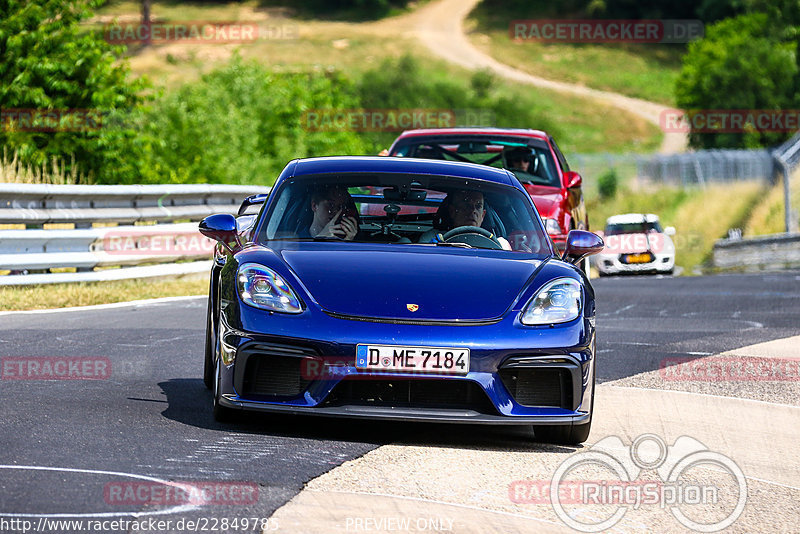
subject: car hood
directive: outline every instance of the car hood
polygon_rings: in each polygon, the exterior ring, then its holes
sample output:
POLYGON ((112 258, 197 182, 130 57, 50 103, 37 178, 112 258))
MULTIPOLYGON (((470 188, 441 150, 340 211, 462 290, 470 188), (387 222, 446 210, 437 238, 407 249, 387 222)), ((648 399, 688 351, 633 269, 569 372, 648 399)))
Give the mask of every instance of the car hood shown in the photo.
POLYGON ((525 189, 531 197, 539 213, 542 218, 554 218, 559 208, 562 198, 561 192, 558 188, 546 186, 527 184, 523 184, 525 189))
POLYGON ((294 272, 315 301, 326 311, 344 315, 376 318, 430 321, 479 321, 499 318, 513 304, 541 261, 530 255, 511 252, 467 250, 430 246, 400 245, 385 246, 333 243, 304 243, 299 246, 276 251, 294 272))

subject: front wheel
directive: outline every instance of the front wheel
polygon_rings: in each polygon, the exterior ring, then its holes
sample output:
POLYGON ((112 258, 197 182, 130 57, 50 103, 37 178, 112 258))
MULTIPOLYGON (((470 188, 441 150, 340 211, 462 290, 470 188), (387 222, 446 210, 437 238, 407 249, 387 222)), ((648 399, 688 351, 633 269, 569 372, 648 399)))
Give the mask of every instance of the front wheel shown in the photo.
POLYGON ((207 389, 211 390, 214 385, 214 366, 213 355, 214 347, 213 324, 213 315, 211 310, 212 302, 209 295, 207 310, 206 333, 205 346, 204 365, 203 380, 207 389))
POLYGON ((221 397, 221 367, 222 365, 220 357, 216 359, 216 364, 213 393, 213 401, 212 410, 215 421, 222 423, 228 423, 236 421, 237 412, 230 408, 221 405, 219 401, 221 397))
MULTIPOLYGON (((556 425, 534 426, 534 440, 541 442, 569 445, 577 445, 586 441, 590 434, 592 419, 594 412, 594 402, 596 386, 596 375, 597 371, 595 367, 592 371, 592 390, 590 404, 590 418, 586 423, 574 425, 556 425)), ((593 349, 593 353, 596 355, 596 349, 593 349)), ((596 366, 596 360, 592 364, 596 366)))
MULTIPOLYGON (((214 415, 214 420, 219 423, 231 423, 235 422, 238 415, 236 411, 220 404, 219 400, 222 396, 222 358, 215 357, 216 365, 213 367, 214 381, 214 386, 212 407, 212 411, 214 415)), ((219 346, 220 344, 219 335, 217 335, 214 345, 215 356, 219 356, 219 346)))

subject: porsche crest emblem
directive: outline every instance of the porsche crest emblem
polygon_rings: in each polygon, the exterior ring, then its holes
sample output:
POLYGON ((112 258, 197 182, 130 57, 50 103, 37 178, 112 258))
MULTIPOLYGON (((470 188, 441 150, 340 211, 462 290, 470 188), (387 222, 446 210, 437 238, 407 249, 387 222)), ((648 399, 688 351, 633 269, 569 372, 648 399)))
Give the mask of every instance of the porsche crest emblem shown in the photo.
POLYGON ((409 311, 411 312, 415 312, 419 309, 419 305, 415 304, 407 304, 406 306, 409 311))

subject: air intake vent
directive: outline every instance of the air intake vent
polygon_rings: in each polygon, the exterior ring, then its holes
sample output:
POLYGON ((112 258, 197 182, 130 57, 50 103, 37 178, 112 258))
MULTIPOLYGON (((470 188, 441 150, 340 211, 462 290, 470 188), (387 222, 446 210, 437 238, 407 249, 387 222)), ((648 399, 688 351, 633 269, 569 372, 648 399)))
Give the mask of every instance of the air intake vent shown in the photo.
POLYGON ((484 392, 476 383, 466 380, 433 380, 427 379, 405 380, 375 380, 349 379, 339 383, 325 401, 325 405, 332 406, 357 405, 386 406, 425 408, 448 408, 469 409, 482 413, 497 415, 496 411, 484 392))
POLYGON ((571 377, 569 371, 562 369, 509 368, 500 370, 499 374, 504 384, 516 402, 524 406, 537 406, 570 408, 572 403, 571 394, 571 377))

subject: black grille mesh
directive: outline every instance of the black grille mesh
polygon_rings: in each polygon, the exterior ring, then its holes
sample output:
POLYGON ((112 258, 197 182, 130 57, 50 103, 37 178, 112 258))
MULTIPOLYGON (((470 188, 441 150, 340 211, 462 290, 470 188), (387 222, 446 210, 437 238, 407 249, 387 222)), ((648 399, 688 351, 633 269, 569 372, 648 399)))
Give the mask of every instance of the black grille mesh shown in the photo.
POLYGON ((428 379, 394 380, 351 379, 340 382, 327 398, 325 404, 329 406, 356 405, 390 406, 424 408, 447 408, 470 409, 481 413, 498 414, 480 387, 472 381, 460 380, 432 380, 428 379))
POLYGON ((564 369, 557 369, 509 368, 500 370, 499 374, 504 384, 516 402, 524 406, 570 407, 571 402, 571 391, 570 382, 571 378, 568 371, 564 369))

